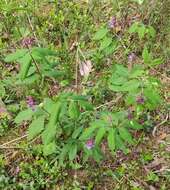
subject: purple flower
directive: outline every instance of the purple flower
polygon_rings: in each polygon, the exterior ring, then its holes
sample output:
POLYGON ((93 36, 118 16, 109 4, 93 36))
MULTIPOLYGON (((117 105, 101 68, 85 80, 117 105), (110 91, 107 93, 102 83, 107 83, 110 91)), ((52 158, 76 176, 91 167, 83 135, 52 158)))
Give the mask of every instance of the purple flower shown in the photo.
POLYGON ((29 96, 28 96, 26 100, 26 102, 29 108, 30 107, 34 112, 35 108, 35 104, 36 105, 34 100, 33 97, 29 96))
POLYGON ((108 24, 109 28, 114 29, 112 28, 116 27, 117 22, 116 17, 113 16, 109 21, 108 24))
POLYGON ((27 48, 32 46, 35 42, 35 38, 31 37, 26 37, 22 39, 21 43, 23 47, 27 48))
POLYGON ((139 119, 139 124, 143 125, 145 122, 145 120, 143 119, 139 119))
POLYGON ((145 102, 145 100, 143 96, 140 96, 136 98, 136 102, 139 104, 144 104, 145 102))
POLYGON ((135 53, 130 53, 128 57, 128 61, 131 62, 133 62, 134 61, 136 57, 135 53))
POLYGON ((19 166, 17 166, 15 170, 15 175, 19 174, 20 170, 19 166))
POLYGON ((90 150, 91 149, 94 147, 94 143, 93 139, 88 139, 90 140, 87 140, 86 144, 86 148, 90 150))
POLYGON ((133 118, 133 113, 132 112, 128 110, 128 112, 127 116, 128 120, 132 120, 133 118))
POLYGON ((0 114, 2 114, 6 113, 6 112, 5 108, 1 107, 0 108, 0 114))

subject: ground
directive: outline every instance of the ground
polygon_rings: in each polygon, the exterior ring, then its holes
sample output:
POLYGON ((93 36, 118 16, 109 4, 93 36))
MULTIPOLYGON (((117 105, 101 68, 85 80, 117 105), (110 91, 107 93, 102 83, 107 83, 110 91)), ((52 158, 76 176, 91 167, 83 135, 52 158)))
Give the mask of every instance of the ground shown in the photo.
MULTIPOLYGON (((170 190, 170 185, 170 65, 170 52, 169 33, 170 25, 169 21, 170 1, 124 0, 106 1, 91 0, 73 1, 45 0, 40 1, 27 0, 23 1, 19 0, 2 0, 0 3, 0 31, 1 35, 0 44, 0 71, 1 69, 0 82, 0 189, 47 189, 65 190, 91 189, 98 190, 102 189, 111 190, 170 190), (103 154, 102 160, 98 163, 95 159, 91 158, 84 162, 82 160, 82 152, 79 153, 74 161, 70 162, 66 160, 63 167, 59 167, 57 156, 44 156, 42 153, 42 141, 39 136, 29 141, 27 138, 27 133, 30 122, 26 121, 19 125, 15 124, 15 118, 19 111, 25 109, 27 102, 30 106, 30 98, 28 103, 26 99, 31 96, 40 104, 45 97, 56 97, 61 92, 70 91, 79 94, 90 94, 96 110, 108 108, 108 110, 118 110, 125 105, 122 97, 109 91, 106 87, 106 82, 111 74, 112 66, 117 63, 124 65, 131 69, 136 64, 140 65, 143 64, 142 55, 143 48, 146 43, 152 50, 153 58, 161 57, 162 63, 156 66, 148 69, 149 76, 155 77, 159 81, 162 100, 161 105, 150 111, 146 111, 147 122, 147 127, 140 131, 132 131, 136 143, 128 146, 129 152, 126 154, 119 150, 112 154, 109 150, 106 139, 102 142, 101 147, 103 154), (17 49, 24 48, 26 44, 26 48, 33 46, 48 48, 54 50, 58 53, 58 62, 63 64, 59 67, 60 72, 56 78, 51 76, 46 78, 45 85, 36 83, 38 80, 34 84, 28 85, 17 83, 16 77, 20 70, 21 65, 16 62, 12 63, 4 61, 6 56, 17 49), (109 35, 113 34, 119 39, 120 43, 115 52, 110 55, 93 53, 99 48, 97 43, 94 39, 94 34, 98 31, 100 27, 105 25, 110 27, 109 35), (130 27, 135 22, 141 22, 148 26, 152 26, 156 32, 156 36, 152 38, 152 35, 148 37, 147 34, 139 40, 137 36, 130 35, 128 31, 130 27), (81 62, 82 66, 78 72, 78 66, 80 59, 84 59, 90 61, 89 65, 84 61, 81 62), (132 62, 127 60, 132 52, 135 53, 135 58, 132 62), (89 75, 89 78, 81 78, 85 75, 89 75), (80 56, 77 56, 77 51, 80 56)), ((87 121, 93 115, 87 116, 82 123, 86 125, 87 121)), ((63 134, 61 139, 66 138, 63 134)), ((69 114, 74 117, 74 113, 69 114)))

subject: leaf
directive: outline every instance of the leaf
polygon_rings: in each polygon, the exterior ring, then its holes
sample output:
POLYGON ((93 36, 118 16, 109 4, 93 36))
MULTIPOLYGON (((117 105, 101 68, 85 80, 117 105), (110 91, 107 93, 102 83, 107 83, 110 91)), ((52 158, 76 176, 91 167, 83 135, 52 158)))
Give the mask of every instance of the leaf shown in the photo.
POLYGON ((77 144, 73 143, 75 144, 73 144, 70 146, 69 155, 69 160, 72 160, 70 161, 74 160, 75 156, 76 158, 77 150, 77 144))
POLYGON ((121 87, 123 86, 114 85, 110 84, 109 86, 110 90, 114 91, 115 92, 124 92, 124 88, 121 87))
POLYGON ((131 135, 128 130, 124 127, 120 127, 118 128, 120 136, 123 140, 129 142, 127 143, 133 144, 133 140, 131 135))
POLYGON ((66 156, 70 149, 70 148, 69 144, 65 144, 67 145, 63 145, 65 146, 63 147, 59 156, 59 165, 62 166, 63 166, 63 163, 66 156))
POLYGON ((146 46, 145 46, 142 53, 142 57, 144 61, 145 64, 149 64, 151 60, 151 55, 148 50, 146 46))
POLYGON ((129 33, 135 33, 137 31, 139 23, 137 22, 136 22, 132 24, 129 29, 129 33))
POLYGON ((150 109, 153 109, 160 105, 161 101, 161 98, 158 92, 152 88, 148 87, 144 89, 144 94, 147 99, 147 100, 150 104, 150 109))
POLYGON ((56 106, 54 101, 53 100, 49 98, 45 98, 43 102, 44 109, 49 113, 50 113, 50 115, 53 110, 52 108, 56 106))
POLYGON ((95 144, 99 145, 98 144, 100 143, 106 132, 106 128, 102 127, 98 130, 95 140, 95 144))
POLYGON ((41 133, 44 128, 44 116, 40 116, 40 117, 33 121, 29 127, 28 132, 28 139, 30 140, 37 136, 37 135, 41 133))
POLYGON ((94 131, 95 131, 98 126, 94 126, 96 125, 92 126, 88 128, 86 128, 80 137, 79 140, 85 140, 89 139, 92 135, 94 131))
POLYGON ((145 1, 143 0, 135 0, 139 5, 143 5, 141 4, 145 1))
POLYGON ((116 134, 115 136, 116 148, 122 150, 126 155, 128 152, 128 150, 124 144, 124 143, 121 138, 120 135, 116 134))
POLYGON ((0 97, 3 98, 5 96, 6 92, 4 87, 0 82, 0 97))
POLYGON ((127 81, 127 78, 125 77, 120 77, 116 75, 112 75, 111 79, 111 83, 115 85, 119 85, 117 86, 122 85, 127 81))
POLYGON ((140 85, 140 81, 136 80, 137 79, 134 79, 130 80, 126 82, 122 85, 122 90, 125 91, 133 91, 137 89, 140 85))
POLYGON ((21 66, 20 71, 20 76, 21 80, 25 79, 27 76, 29 70, 31 66, 31 60, 32 60, 31 56, 27 53, 28 54, 24 54, 26 55, 20 59, 19 59, 18 63, 19 61, 21 66))
POLYGON ((90 60, 86 60, 88 61, 82 62, 80 63, 79 67, 81 76, 83 76, 88 77, 90 73, 92 70, 92 64, 90 60))
POLYGON ((80 106, 84 109, 86 110, 90 110, 88 111, 93 110, 94 106, 93 108, 93 105, 86 101, 81 101, 83 100, 79 101, 80 106))
POLYGON ((120 76, 124 77, 128 77, 129 73, 128 68, 123 66, 124 65, 116 64, 115 66, 116 70, 115 73, 120 76))
POLYGON ((45 156, 51 155, 52 154, 56 152, 56 145, 54 141, 50 143, 43 146, 43 152, 45 156))
POLYGON ((31 119, 34 112, 30 109, 29 109, 22 111, 18 113, 18 114, 15 118, 14 122, 17 124, 19 124, 23 122, 24 121, 30 120, 31 119))
POLYGON ((130 127, 133 129, 138 130, 143 129, 143 126, 138 123, 139 122, 134 121, 130 121, 130 127))
POLYGON ((108 32, 108 29, 106 28, 100 28, 96 33, 93 39, 96 40, 100 40, 104 38, 108 32))
POLYGON ((118 45, 117 41, 113 41, 112 39, 112 43, 107 47, 103 50, 105 55, 107 56, 113 54, 115 51, 117 47, 117 43, 118 45))
POLYGON ((57 54, 57 52, 49 49, 48 48, 34 47, 33 49, 32 47, 32 52, 33 56, 34 56, 38 57, 43 58, 47 56, 56 56, 57 54))
POLYGON ((144 38, 146 31, 145 25, 143 24, 142 24, 138 27, 137 31, 140 39, 144 38))
POLYGON ((59 115, 60 115, 62 102, 57 102, 56 104, 55 102, 51 108, 51 112, 49 113, 51 113, 48 124, 46 128, 43 132, 42 134, 42 138, 43 144, 48 144, 54 140, 56 135, 56 130, 58 126, 57 121, 58 123, 59 115))
POLYGON ((148 27, 148 32, 150 35, 150 36, 154 38, 156 36, 156 32, 154 28, 151 26, 148 27))
POLYGON ((108 47, 112 42, 112 38, 106 37, 101 41, 100 48, 98 49, 102 50, 108 47))
POLYGON ((163 59, 159 58, 155 59, 150 63, 150 66, 154 66, 159 65, 163 63, 163 59))
POLYGON ((142 67, 138 66, 134 66, 136 67, 133 67, 129 75, 129 78, 136 78, 144 75, 145 72, 142 67))
POLYGON ((7 55, 4 61, 7 62, 12 62, 17 60, 25 56, 25 54, 29 51, 26 49, 22 49, 20 50, 16 50, 16 52, 14 53, 10 53, 12 54, 7 55))
POLYGON ((56 132, 58 125, 56 124, 51 125, 48 123, 47 127, 46 127, 41 136, 42 137, 42 141, 44 145, 47 144, 51 143, 53 140, 54 142, 54 140, 56 136, 56 132))
POLYGON ((72 138, 75 139, 76 139, 83 130, 83 127, 78 127, 80 128, 75 129, 73 133, 72 134, 72 138))
POLYGON ((73 119, 77 119, 79 117, 80 113, 77 102, 75 101, 71 101, 69 105, 69 110, 68 108, 69 116, 73 119))
POLYGON ((115 141, 116 129, 111 128, 108 133, 107 140, 109 149, 112 151, 114 151, 116 147, 115 145, 115 141))
POLYGON ((58 101, 59 102, 55 103, 54 104, 51 108, 51 113, 49 121, 50 126, 51 125, 55 125, 57 122, 58 121, 62 106, 62 102, 58 101))

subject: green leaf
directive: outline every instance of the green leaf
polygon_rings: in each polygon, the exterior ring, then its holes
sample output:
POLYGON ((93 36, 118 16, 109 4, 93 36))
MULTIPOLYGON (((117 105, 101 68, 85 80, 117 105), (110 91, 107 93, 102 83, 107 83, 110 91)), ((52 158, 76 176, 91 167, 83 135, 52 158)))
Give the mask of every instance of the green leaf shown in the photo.
POLYGON ((80 128, 75 129, 73 133, 72 134, 72 138, 75 139, 78 137, 83 130, 83 127, 78 127, 80 128))
POLYGON ((12 62, 17 60, 25 56, 25 54, 29 51, 26 49, 22 49, 20 50, 16 50, 16 52, 14 53, 10 53, 12 54, 7 55, 4 61, 7 62, 12 62))
POLYGON ((131 71, 129 75, 129 78, 135 78, 143 76, 145 72, 142 67, 138 66, 134 66, 131 71))
POLYGON ((73 143, 75 144, 73 144, 70 146, 69 155, 69 160, 72 160, 70 161, 74 160, 75 156, 76 158, 77 152, 77 144, 73 143))
POLYGON ((133 33, 137 32, 138 27, 139 23, 137 22, 136 22, 132 24, 129 29, 129 33, 133 33))
POLYGON ((80 114, 77 102, 75 101, 71 101, 69 105, 69 110, 68 108, 69 116, 73 119, 77 119, 78 118, 80 114))
POLYGON ((107 56, 113 54, 115 51, 117 47, 117 43, 118 45, 117 41, 113 41, 112 39, 112 43, 107 47, 103 50, 105 55, 107 56))
POLYGON ((15 118, 14 122, 17 124, 19 124, 23 122, 24 121, 30 120, 32 117, 32 116, 34 113, 31 109, 27 109, 27 110, 22 111, 18 113, 18 114, 15 118))
POLYGON ((54 141, 50 143, 43 146, 43 152, 45 156, 51 155, 52 154, 56 152, 56 145, 54 141))
POLYGON ((124 65, 117 64, 115 65, 116 71, 115 73, 120 76, 124 77, 128 77, 129 75, 129 73, 128 68, 123 66, 124 65))
POLYGON ((37 136, 37 135, 41 133, 44 128, 44 116, 40 116, 40 117, 33 121, 29 127, 28 132, 28 139, 30 140, 37 136))
POLYGON ((4 87, 0 82, 0 97, 3 98, 5 96, 6 92, 4 87))
POLYGON ((59 165, 62 166, 63 166, 64 163, 63 163, 66 156, 70 149, 70 144, 65 144, 67 145, 63 145, 65 146, 63 147, 59 156, 59 165))
POLYGON ((57 121, 58 123, 59 115, 60 115, 62 102, 57 102, 56 104, 55 102, 51 108, 50 116, 48 124, 46 128, 42 134, 42 138, 43 144, 48 144, 54 140, 56 135, 56 130, 58 126, 57 121))
POLYGON ((161 98, 158 92, 152 88, 148 87, 149 88, 145 88, 144 91, 144 95, 147 99, 147 103, 151 104, 150 105, 150 109, 153 109, 160 105, 161 101, 161 98))
POLYGON ((29 54, 28 52, 27 54, 24 55, 26 56, 24 56, 20 59, 18 61, 20 64, 20 68, 21 66, 20 71, 20 76, 21 80, 25 79, 27 76, 29 70, 31 66, 31 61, 32 59, 30 55, 29 54))
POLYGON ((128 152, 128 150, 124 144, 124 143, 121 138, 120 135, 116 134, 115 136, 116 148, 122 150, 126 155, 128 152))
POLYGON ((148 50, 146 46, 145 46, 142 53, 142 57, 144 61, 145 64, 149 64, 152 58, 151 55, 148 50))
POLYGON ((108 133, 107 140, 109 149, 112 151, 114 151, 116 147, 115 144, 116 146, 115 141, 116 129, 111 128, 108 133))
POLYGON ((159 58, 155 59, 150 63, 150 66, 154 66, 159 65, 163 63, 163 59, 159 58))
POLYGON ((133 0, 136 1, 139 5, 143 5, 141 4, 145 1, 143 0, 133 0))
POLYGON ((95 139, 95 144, 99 145, 98 144, 100 143, 106 132, 106 128, 105 127, 101 127, 98 131, 95 139))
POLYGON ((93 105, 86 101, 81 100, 80 102, 79 100, 79 103, 82 108, 86 110, 90 110, 88 111, 93 110, 94 106, 93 108, 93 105))
POLYGON ((148 27, 148 32, 150 35, 150 36, 154 38, 156 36, 156 32, 154 28, 151 26, 148 27))
POLYGON ((111 79, 111 83, 115 85, 119 85, 117 86, 122 85, 127 81, 127 78, 125 77, 120 77, 116 75, 112 75, 111 79))
POLYGON ((52 140, 53 142, 56 136, 57 127, 60 127, 56 124, 50 125, 50 123, 48 123, 48 124, 42 134, 42 136, 41 134, 43 144, 48 144, 52 142, 52 140))
POLYGON ((120 127, 118 128, 120 136, 123 140, 129 142, 127 143, 133 144, 133 140, 131 135, 128 130, 124 127, 120 127))
POLYGON ((57 54, 58 53, 54 51, 47 48, 35 47, 32 49, 32 52, 33 56, 43 58, 47 56, 56 56, 57 54))
POLYGON ((130 80, 124 83, 122 86, 123 91, 133 91, 137 89, 140 85, 140 81, 136 80, 137 79, 133 79, 131 80, 130 80))
POLYGON ((51 114, 53 110, 54 109, 52 108, 56 106, 54 101, 49 98, 45 98, 43 102, 44 109, 49 113, 51 114))
POLYGON ((130 127, 133 129, 138 130, 143 129, 143 126, 138 123, 139 122, 134 121, 130 121, 130 127))
POLYGON ((112 42, 112 38, 106 37, 101 41, 100 48, 100 50, 102 50, 108 47, 112 42))
POLYGON ((146 32, 146 28, 144 24, 142 24, 138 27, 137 31, 140 39, 144 38, 146 32))
POLYGON ((55 125, 59 118, 61 111, 62 106, 62 102, 56 102, 58 103, 54 103, 54 104, 51 108, 51 112, 49 113, 51 113, 49 121, 50 126, 51 125, 55 125))
POLYGON ((95 131, 98 126, 94 126, 96 125, 92 126, 88 128, 86 128, 82 134, 79 139, 81 140, 85 140, 89 139, 92 135, 94 131, 95 131))
POLYGON ((96 33, 94 37, 94 40, 99 40, 104 38, 108 32, 108 29, 106 28, 100 28, 96 33))

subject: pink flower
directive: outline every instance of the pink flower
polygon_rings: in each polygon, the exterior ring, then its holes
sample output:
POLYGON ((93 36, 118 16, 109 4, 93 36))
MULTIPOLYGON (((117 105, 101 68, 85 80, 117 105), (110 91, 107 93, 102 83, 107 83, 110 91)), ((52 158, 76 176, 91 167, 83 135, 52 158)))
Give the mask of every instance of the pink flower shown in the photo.
POLYGON ((21 43, 23 47, 27 48, 32 46, 35 42, 35 38, 31 37, 26 37, 22 39, 21 43))
POLYGON ((133 62, 134 61, 136 57, 135 53, 130 53, 128 57, 128 61, 131 62, 133 62))
POLYGON ((93 139, 88 139, 90 140, 87 140, 86 144, 86 148, 90 150, 91 149, 94 147, 94 143, 93 139))
POLYGON ((26 100, 26 102, 29 108, 30 107, 34 112, 35 108, 35 104, 36 105, 34 100, 33 97, 29 96, 28 96, 26 100))
POLYGON ((116 27, 117 22, 116 17, 113 16, 109 21, 108 24, 109 28, 112 29, 115 27, 116 27))
POLYGON ((140 96, 136 98, 136 102, 139 104, 144 104, 145 102, 145 101, 144 97, 140 96))

